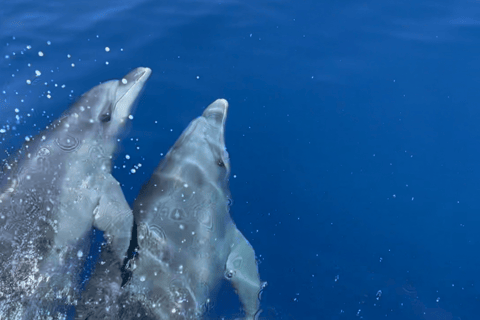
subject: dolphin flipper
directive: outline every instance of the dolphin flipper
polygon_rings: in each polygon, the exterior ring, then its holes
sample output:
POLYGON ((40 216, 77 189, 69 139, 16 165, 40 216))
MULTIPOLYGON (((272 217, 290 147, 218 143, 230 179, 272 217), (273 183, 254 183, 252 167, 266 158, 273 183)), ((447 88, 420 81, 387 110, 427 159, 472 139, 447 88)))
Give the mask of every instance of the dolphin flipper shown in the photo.
POLYGON ((260 280, 254 250, 240 231, 235 227, 233 240, 235 241, 231 250, 226 263, 226 269, 225 276, 227 280, 229 280, 237 292, 245 313, 246 319, 253 320, 258 312, 260 303, 259 296, 263 286, 260 280))
POLYGON ((133 223, 133 217, 132 212, 124 196, 119 183, 110 174, 105 183, 105 192, 102 196, 97 207, 94 212, 94 227, 105 232, 104 236, 107 240, 102 249, 100 257, 96 264, 94 272, 90 279, 86 289, 82 294, 82 302, 76 310, 76 319, 115 319, 115 314, 118 314, 119 310, 117 300, 121 292, 122 275, 121 270, 130 242, 133 223))
POLYGON ((109 175, 105 183, 105 193, 102 195, 98 205, 94 212, 94 221, 93 226, 105 232, 105 235, 108 240, 116 258, 121 261, 125 258, 130 242, 133 225, 133 214, 124 196, 119 183, 112 175, 109 175))

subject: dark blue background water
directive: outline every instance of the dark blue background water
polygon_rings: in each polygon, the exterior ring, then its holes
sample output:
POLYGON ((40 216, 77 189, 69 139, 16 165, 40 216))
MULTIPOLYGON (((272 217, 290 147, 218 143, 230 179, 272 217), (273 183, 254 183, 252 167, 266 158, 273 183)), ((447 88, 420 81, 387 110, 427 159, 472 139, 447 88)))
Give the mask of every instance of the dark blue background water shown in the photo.
MULTIPOLYGON (((396 319, 459 320, 478 319, 480 312, 480 202, 479 102, 480 8, 475 1, 179 1, 15 1, 2 1, 0 11, 0 129, 1 149, 18 148, 26 135, 33 135, 65 110, 70 102, 99 82, 121 77, 136 66, 148 66, 154 70, 118 155, 114 175, 121 182, 130 204, 161 158, 191 120, 218 97, 231 102, 226 137, 232 165, 233 218, 254 247, 260 263, 261 278, 269 283, 262 297, 264 319, 396 319), (142 166, 133 175, 129 171, 141 162, 142 166), (26 79, 36 79, 32 85, 26 85, 26 79)), ((231 293, 217 300, 216 313, 228 316, 239 313, 235 295, 231 293)))

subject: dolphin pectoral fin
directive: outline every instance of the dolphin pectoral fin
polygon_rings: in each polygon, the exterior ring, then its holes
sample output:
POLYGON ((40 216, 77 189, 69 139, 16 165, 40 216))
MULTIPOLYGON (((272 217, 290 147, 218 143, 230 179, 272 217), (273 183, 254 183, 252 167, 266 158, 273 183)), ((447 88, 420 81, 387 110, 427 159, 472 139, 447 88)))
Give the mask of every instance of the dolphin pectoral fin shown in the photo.
POLYGON ((234 244, 228 257, 226 265, 225 277, 231 282, 237 293, 244 309, 246 320, 252 320, 257 318, 259 313, 260 297, 260 293, 263 288, 263 285, 260 280, 254 250, 239 230, 235 228, 234 244))
POLYGON ((105 238, 109 241, 103 247, 99 260, 96 264, 95 269, 82 295, 82 299, 76 309, 76 320, 90 319, 94 320, 99 319, 118 319, 117 315, 119 310, 118 299, 121 292, 122 275, 121 270, 130 242, 133 223, 133 217, 132 212, 125 199, 119 183, 110 174, 105 183, 103 193, 97 206, 94 212, 94 227, 105 232, 105 238))
POLYGON ((94 227, 95 227, 105 232, 105 236, 111 243, 111 248, 115 256, 119 261, 123 261, 126 256, 131 239, 133 224, 133 214, 125 198, 118 182, 110 175, 106 182, 105 188, 104 192, 94 213, 94 227))

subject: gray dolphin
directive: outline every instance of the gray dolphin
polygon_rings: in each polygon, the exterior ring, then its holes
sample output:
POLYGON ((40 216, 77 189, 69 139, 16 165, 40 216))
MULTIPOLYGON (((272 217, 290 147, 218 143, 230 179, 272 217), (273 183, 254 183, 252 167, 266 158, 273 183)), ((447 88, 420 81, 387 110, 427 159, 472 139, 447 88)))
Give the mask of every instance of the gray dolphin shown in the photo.
POLYGON ((0 176, 0 277, 0 319, 63 319, 69 305, 75 304, 78 294, 79 277, 89 249, 89 232, 93 226, 104 231, 116 256, 123 260, 129 246, 133 217, 119 184, 111 174, 111 160, 120 135, 135 102, 151 73, 150 68, 137 68, 120 80, 109 81, 95 87, 86 93, 64 113, 62 117, 51 124, 42 132, 25 143, 15 158, 4 161, 3 170, 0 176))
POLYGON ((139 249, 138 255, 132 265, 133 274, 121 299, 120 319, 131 319, 137 317, 144 319, 200 319, 205 307, 213 296, 222 279, 228 280, 236 290, 244 309, 246 319, 255 319, 259 312, 259 296, 264 284, 260 282, 254 251, 250 244, 236 227, 229 214, 230 194, 228 184, 230 169, 229 157, 225 147, 224 133, 228 107, 227 100, 219 99, 206 108, 201 117, 194 120, 182 134, 160 164, 149 181, 142 189, 134 204, 134 216, 137 227, 139 249))

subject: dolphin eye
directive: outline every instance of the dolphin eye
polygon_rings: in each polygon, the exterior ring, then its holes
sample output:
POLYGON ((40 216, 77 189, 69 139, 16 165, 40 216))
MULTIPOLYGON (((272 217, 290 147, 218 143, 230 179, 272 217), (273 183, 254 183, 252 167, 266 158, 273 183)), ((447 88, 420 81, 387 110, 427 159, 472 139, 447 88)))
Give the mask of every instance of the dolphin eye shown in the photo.
POLYGON ((221 167, 225 167, 225 164, 224 163, 220 158, 217 163, 218 166, 221 167))
POLYGON ((111 115, 108 113, 104 114, 103 114, 99 116, 99 120, 104 123, 109 122, 111 119, 111 115))
POLYGON ((228 279, 232 279, 234 277, 235 273, 235 271, 233 270, 226 270, 224 274, 225 278, 228 279))

